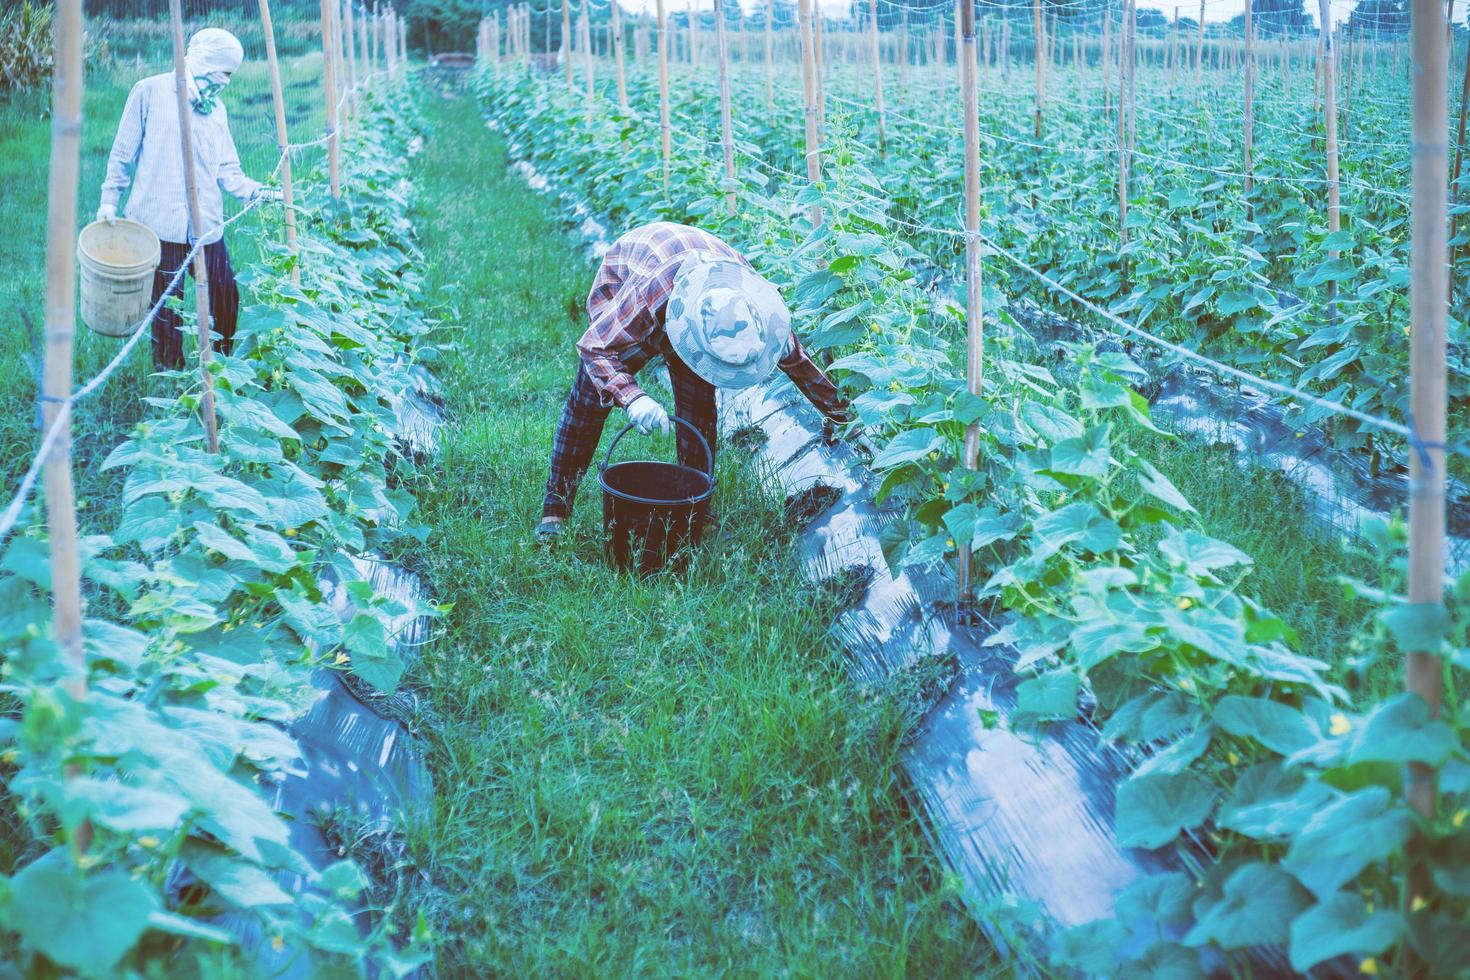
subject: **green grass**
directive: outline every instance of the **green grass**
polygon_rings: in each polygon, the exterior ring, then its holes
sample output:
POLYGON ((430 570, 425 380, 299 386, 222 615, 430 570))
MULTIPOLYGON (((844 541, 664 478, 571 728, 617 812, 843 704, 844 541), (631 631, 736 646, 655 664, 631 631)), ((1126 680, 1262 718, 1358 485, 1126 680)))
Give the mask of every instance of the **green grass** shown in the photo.
POLYGON ((408 843, 428 879, 409 904, 428 910, 443 941, 439 967, 447 975, 643 974, 958 975, 997 970, 976 927, 960 907, 901 792, 896 760, 913 715, 900 698, 857 688, 824 628, 833 610, 801 581, 779 506, 733 449, 722 455, 716 531, 686 572, 641 582, 608 569, 601 557, 600 501, 593 481, 585 485, 568 542, 548 556, 531 543, 553 428, 572 375, 591 268, 561 230, 548 204, 507 173, 503 146, 485 130, 469 98, 430 106, 432 137, 420 172, 420 214, 433 294, 446 296, 453 351, 441 368, 449 414, 442 457, 414 488, 433 535, 416 560, 437 598, 455 605, 409 680, 420 696, 436 796, 408 843))

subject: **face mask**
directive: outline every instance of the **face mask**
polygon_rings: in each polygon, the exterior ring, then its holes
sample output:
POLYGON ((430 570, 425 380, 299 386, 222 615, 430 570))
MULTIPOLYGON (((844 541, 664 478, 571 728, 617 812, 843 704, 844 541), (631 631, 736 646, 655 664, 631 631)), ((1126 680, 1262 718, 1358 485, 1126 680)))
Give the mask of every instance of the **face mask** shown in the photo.
POLYGON ((194 83, 197 94, 195 98, 191 100, 194 110, 200 114, 207 115, 213 112, 217 105, 218 96, 229 81, 222 73, 215 72, 202 76, 195 76, 194 83))

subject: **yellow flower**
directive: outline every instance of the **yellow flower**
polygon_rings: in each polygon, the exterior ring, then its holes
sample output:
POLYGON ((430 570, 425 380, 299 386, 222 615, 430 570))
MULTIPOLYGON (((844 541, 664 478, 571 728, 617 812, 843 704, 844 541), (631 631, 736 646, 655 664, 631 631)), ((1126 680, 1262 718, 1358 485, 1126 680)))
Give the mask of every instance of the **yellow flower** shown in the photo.
POLYGON ((273 950, 278 952, 284 950, 284 942, 281 936, 277 935, 272 937, 271 944, 273 950))
POLYGON ((1332 736, 1339 736, 1349 733, 1352 728, 1351 724, 1345 714, 1339 712, 1331 715, 1329 731, 1332 736))
POLYGON ((1428 907, 1429 903, 1422 895, 1415 895, 1411 902, 1411 911, 1416 913, 1421 911, 1428 907))
POLYGON ((156 837, 149 835, 139 836, 137 841, 140 846, 151 849, 158 846, 159 841, 156 837))
POLYGON ((292 528, 287 528, 284 532, 285 536, 290 537, 295 536, 297 533, 296 529, 292 528))
POLYGON ((1371 975, 1377 975, 1378 969, 1375 958, 1369 957, 1361 961, 1359 965, 1359 969, 1362 974, 1371 975))
POLYGON ((1193 604, 1192 600, 1187 597, 1182 597, 1176 601, 1176 607, 1180 610, 1188 610, 1193 604))
POLYGON ((880 332, 881 328, 878 324, 874 323, 870 327, 871 332, 876 333, 880 332))
POLYGON ((345 652, 338 652, 334 659, 335 664, 340 665, 348 663, 350 658, 345 652))
POLYGON ((1237 754, 1232 751, 1227 754, 1227 760, 1231 766, 1236 766, 1239 764, 1240 760, 1237 754))
POLYGON ((1453 827, 1457 829, 1464 827, 1469 816, 1470 818, 1470 810, 1465 809, 1461 809, 1452 816, 1451 821, 1453 827))
POLYGON ((952 548, 956 547, 955 541, 951 538, 946 541, 946 548, 952 548))

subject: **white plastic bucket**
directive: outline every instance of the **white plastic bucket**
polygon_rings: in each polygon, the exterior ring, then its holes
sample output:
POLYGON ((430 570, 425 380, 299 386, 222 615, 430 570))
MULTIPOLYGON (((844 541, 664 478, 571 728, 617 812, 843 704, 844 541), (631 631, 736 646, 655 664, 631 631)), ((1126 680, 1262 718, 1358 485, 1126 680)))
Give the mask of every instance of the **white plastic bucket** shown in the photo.
POLYGON ((161 258, 161 246, 157 236, 147 225, 120 217, 114 224, 99 220, 88 225, 80 232, 77 249, 80 272, 80 308, 83 322, 93 330, 106 336, 121 337, 131 334, 151 305, 154 274, 161 258))

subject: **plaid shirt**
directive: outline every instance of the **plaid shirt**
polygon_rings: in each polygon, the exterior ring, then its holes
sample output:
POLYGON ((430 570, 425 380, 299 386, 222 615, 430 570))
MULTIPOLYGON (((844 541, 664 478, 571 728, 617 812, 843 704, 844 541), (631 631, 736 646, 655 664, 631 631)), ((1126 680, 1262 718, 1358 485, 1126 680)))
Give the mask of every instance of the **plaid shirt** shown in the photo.
MULTIPOLYGON (((625 407, 644 394, 623 362, 623 355, 641 346, 651 346, 665 355, 670 349, 664 329, 665 310, 679 266, 692 250, 712 252, 751 267, 742 255, 720 239, 697 228, 669 222, 656 222, 631 230, 615 241, 603 259, 587 301, 590 326, 577 345, 586 373, 605 404, 625 407)), ((836 422, 848 421, 846 403, 793 334, 791 351, 777 365, 824 416, 836 422)))

